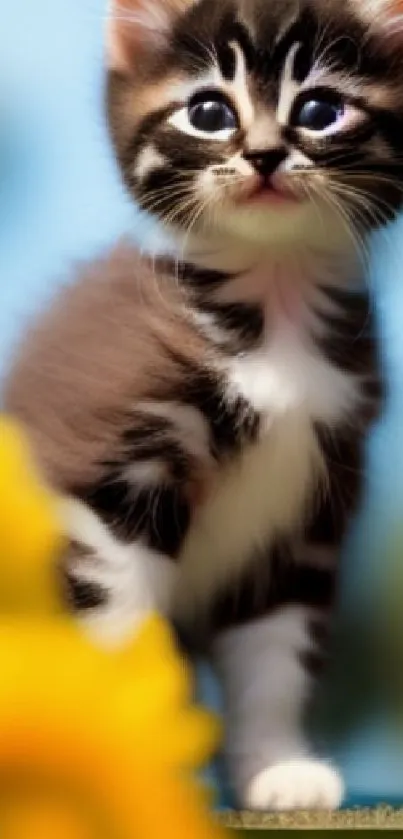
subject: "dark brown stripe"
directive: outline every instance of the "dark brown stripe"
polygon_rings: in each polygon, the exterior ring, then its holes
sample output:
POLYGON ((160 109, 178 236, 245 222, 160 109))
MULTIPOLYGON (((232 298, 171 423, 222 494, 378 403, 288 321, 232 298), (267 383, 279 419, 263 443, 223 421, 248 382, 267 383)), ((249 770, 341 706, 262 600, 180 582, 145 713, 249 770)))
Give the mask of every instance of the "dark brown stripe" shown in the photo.
POLYGON ((67 570, 64 575, 62 590, 63 595, 66 602, 69 607, 76 611, 86 611, 102 607, 107 605, 109 595, 108 591, 97 583, 83 580, 76 576, 70 571, 67 570))
POLYGON ((336 434, 325 427, 318 425, 316 429, 325 460, 328 478, 325 494, 318 500, 318 506, 312 519, 307 525, 305 537, 308 544, 340 547, 345 536, 346 530, 359 505, 363 476, 363 449, 365 437, 362 429, 347 428, 336 434))
POLYGON ((224 348, 233 353, 250 350, 257 346, 262 337, 264 326, 264 315, 260 306, 246 303, 236 303, 226 304, 206 301, 198 307, 212 317, 216 326, 226 334, 224 341, 224 348))
POLYGON ((122 453, 119 463, 111 462, 105 465, 112 471, 120 468, 120 465, 134 463, 141 461, 161 461, 166 467, 167 474, 175 481, 185 480, 189 474, 191 463, 190 459, 177 437, 177 432, 173 423, 166 419, 144 413, 135 412, 130 419, 130 426, 123 435, 121 446, 122 453))
POLYGON ((293 560, 292 554, 284 545, 273 551, 266 561, 260 559, 251 567, 241 580, 235 581, 216 598, 211 617, 211 625, 218 631, 264 617, 287 605, 303 605, 327 610, 332 605, 335 594, 335 571, 331 568, 322 568, 300 564, 293 560))
POLYGON ((319 649, 317 650, 305 650, 300 652, 298 656, 301 664, 305 671, 307 671, 311 677, 316 678, 322 676, 327 661, 327 657, 323 649, 319 649))
POLYGON ((80 497, 110 528, 115 535, 126 542, 133 542, 140 537, 153 549, 173 558, 177 556, 190 520, 190 512, 189 505, 184 496, 182 484, 160 485, 156 487, 137 487, 113 473, 108 475, 94 487, 88 487, 76 491, 76 496, 80 497))
POLYGON ((218 460, 238 451, 246 444, 255 441, 258 434, 260 421, 259 416, 245 399, 240 397, 229 400, 226 394, 225 382, 212 371, 205 368, 192 367, 188 366, 188 372, 183 384, 179 386, 178 396, 181 401, 197 409, 209 423, 211 442, 211 450, 214 457, 218 460))

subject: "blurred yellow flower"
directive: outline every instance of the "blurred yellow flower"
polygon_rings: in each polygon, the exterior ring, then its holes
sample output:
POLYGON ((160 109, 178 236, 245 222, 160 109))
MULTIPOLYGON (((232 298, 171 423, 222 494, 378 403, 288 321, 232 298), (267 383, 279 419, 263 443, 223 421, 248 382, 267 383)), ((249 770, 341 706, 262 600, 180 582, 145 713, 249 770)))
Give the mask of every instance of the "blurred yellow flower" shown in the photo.
POLYGON ((62 544, 58 521, 56 500, 39 480, 28 445, 18 427, 6 418, 1 418, 0 425, 0 563, 1 570, 0 611, 39 612, 60 609, 56 591, 54 565, 62 544))
MULTIPOLYGON (((190 682, 185 663, 178 657, 167 627, 159 618, 149 618, 133 643, 120 651, 101 651, 84 638, 73 625, 61 618, 24 621, 21 617, 0 622, 0 779, 4 779, 7 795, 0 796, 0 834, 3 839, 58 839, 66 819, 72 820, 77 809, 81 814, 80 829, 70 834, 72 839, 85 838, 84 823, 93 812, 102 824, 111 826, 104 837, 142 837, 150 839, 164 831, 164 836, 175 838, 212 839, 220 834, 207 813, 207 805, 190 780, 190 770, 205 762, 218 742, 218 727, 207 713, 190 705, 190 682), (50 824, 49 830, 27 834, 26 830, 39 819, 50 824), (11 824, 19 825, 6 833, 2 821, 2 812, 11 824), (40 794, 32 795, 32 784, 40 783, 40 794), (13 797, 16 801, 14 816, 9 811, 13 797), (22 828, 26 801, 26 829, 22 828), (50 807, 43 805, 43 794, 50 807)), ((98 839, 99 832, 87 835, 98 839)))
POLYGON ((207 799, 191 779, 191 772, 207 760, 218 743, 218 723, 206 712, 191 704, 192 685, 187 666, 177 652, 169 629, 159 617, 150 617, 135 638, 119 650, 103 650, 93 645, 63 611, 57 597, 54 566, 61 544, 57 522, 55 501, 37 481, 24 443, 14 426, 4 421, 0 427, 0 563, 5 582, 0 601, 0 732, 0 839, 152 839, 162 834, 167 839, 218 839, 224 835, 208 813, 207 799))

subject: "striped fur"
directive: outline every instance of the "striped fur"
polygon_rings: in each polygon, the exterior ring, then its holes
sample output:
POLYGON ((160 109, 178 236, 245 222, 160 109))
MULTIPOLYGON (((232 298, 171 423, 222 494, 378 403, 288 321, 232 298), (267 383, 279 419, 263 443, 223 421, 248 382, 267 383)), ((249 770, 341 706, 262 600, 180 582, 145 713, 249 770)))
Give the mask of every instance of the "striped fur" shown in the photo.
POLYGON ((358 0, 341 5, 335 0, 272 1, 198 0, 116 0, 109 38, 111 128, 126 184, 145 210, 150 208, 173 236, 173 255, 142 255, 123 243, 108 257, 82 270, 28 337, 8 381, 5 406, 27 427, 43 476, 58 490, 71 545, 64 569, 69 595, 93 633, 105 642, 116 642, 153 607, 170 617, 189 646, 210 651, 223 680, 231 777, 242 805, 261 808, 332 807, 339 805, 344 787, 336 769, 310 753, 301 718, 324 657, 329 615, 337 589, 338 554, 347 527, 360 499, 366 432, 378 412, 382 393, 370 300, 361 282, 360 248, 369 232, 400 208, 402 187, 403 98, 389 64, 403 66, 397 37, 389 38, 383 22, 370 28, 358 0), (207 84, 230 125, 237 110, 237 130, 216 140, 203 136, 187 121, 189 109, 202 101, 207 84), (317 97, 336 110, 341 124, 329 133, 304 131, 295 116, 317 97), (293 199, 290 203, 247 203, 260 189, 293 199))
MULTIPOLYGON (((245 678, 235 699, 252 690, 250 664, 261 662, 262 651, 254 648, 267 636, 268 672, 255 688, 268 707, 273 702, 271 660, 287 670, 292 660, 302 692, 292 692, 294 714, 307 700, 310 679, 318 674, 322 653, 316 626, 325 626, 335 593, 338 548, 359 496, 365 429, 377 409, 379 389, 366 295, 342 295, 334 309, 334 288, 319 288, 312 326, 283 346, 283 329, 288 330, 287 321, 267 326, 262 304, 258 320, 253 310, 247 351, 243 339, 251 307, 245 303, 245 318, 229 319, 214 310, 219 341, 194 317, 193 294, 184 282, 179 290, 169 273, 155 275, 152 265, 124 247, 80 275, 78 284, 67 289, 27 342, 7 385, 6 405, 27 428, 46 478, 67 497, 62 509, 72 541, 67 567, 69 591, 95 637, 110 642, 119 638, 152 607, 169 615, 192 648, 211 649, 231 693, 228 701, 238 716, 229 669, 233 666, 234 644, 239 648, 238 668, 245 678), (284 627, 284 643, 292 629, 292 643, 289 651, 277 634, 284 627), (241 353, 233 346, 238 333, 241 353), (252 324, 260 322, 253 338, 252 324)), ((262 732, 235 735, 229 709, 229 746, 234 784, 243 803, 255 806, 334 806, 342 788, 333 770, 310 757, 299 726, 290 729, 274 709, 271 726, 284 727, 284 741, 273 752, 268 742, 260 755, 262 732), (285 790, 257 795, 256 779, 267 766, 304 754, 315 784, 302 799, 287 798, 285 790)), ((227 291, 240 278, 220 275, 219 289, 227 291)))

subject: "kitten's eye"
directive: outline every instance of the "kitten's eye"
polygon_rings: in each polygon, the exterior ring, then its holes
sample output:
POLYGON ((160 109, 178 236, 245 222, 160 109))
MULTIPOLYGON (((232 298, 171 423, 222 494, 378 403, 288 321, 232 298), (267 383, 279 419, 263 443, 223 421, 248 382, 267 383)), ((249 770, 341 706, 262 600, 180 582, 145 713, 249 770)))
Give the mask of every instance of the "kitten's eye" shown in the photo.
POLYGON ((239 122, 236 112, 224 95, 219 91, 200 91, 191 98, 186 108, 183 108, 172 116, 169 121, 171 125, 186 133, 197 137, 219 141, 226 141, 239 129, 239 122))
POLYGON ((343 116, 345 111, 344 104, 340 101, 313 98, 304 102, 294 115, 294 123, 297 127, 316 132, 323 132, 334 127, 343 116))
POLYGON ((210 98, 205 101, 201 101, 189 105, 188 111, 190 124, 198 130, 208 133, 214 133, 226 130, 232 131, 237 129, 237 119, 234 112, 225 101, 210 98))

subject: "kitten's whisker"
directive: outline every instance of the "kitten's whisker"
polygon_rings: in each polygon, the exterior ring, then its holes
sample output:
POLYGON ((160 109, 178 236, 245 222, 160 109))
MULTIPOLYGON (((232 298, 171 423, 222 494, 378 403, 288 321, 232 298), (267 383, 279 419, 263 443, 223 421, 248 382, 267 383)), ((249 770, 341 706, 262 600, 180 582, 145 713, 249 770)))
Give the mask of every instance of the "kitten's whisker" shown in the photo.
POLYGON ((349 224, 357 241, 360 245, 359 251, 364 258, 364 262, 363 262, 365 270, 368 270, 368 266, 370 258, 368 244, 366 239, 366 235, 368 232, 368 223, 360 212, 358 215, 356 209, 345 204, 346 199, 345 195, 341 196, 343 199, 343 204, 338 200, 339 196, 338 190, 333 190, 333 195, 339 205, 340 211, 343 209, 345 217, 349 219, 349 224))
POLYGON ((181 203, 170 211, 162 216, 163 221, 168 225, 174 224, 176 220, 186 213, 197 203, 195 198, 196 197, 192 196, 181 203))
POLYGON ((167 193, 167 192, 161 189, 158 194, 160 194, 158 198, 151 194, 144 199, 143 203, 143 207, 150 212, 156 211, 169 200, 170 201, 177 199, 180 201, 187 198, 194 197, 192 192, 188 189, 177 190, 173 190, 167 193))
POLYGON ((312 204, 318 217, 318 221, 324 228, 324 223, 323 214, 320 207, 316 201, 316 197, 318 197, 318 192, 314 188, 312 184, 306 183, 304 186, 306 195, 312 204))
POLYGON ((357 167, 357 171, 361 171, 370 174, 376 175, 379 168, 379 174, 385 174, 385 170, 391 169, 392 170, 403 168, 403 157, 396 155, 390 160, 367 160, 361 155, 359 161, 357 161, 357 154, 356 150, 340 150, 340 152, 335 153, 327 155, 326 162, 323 166, 319 165, 311 167, 321 171, 332 166, 332 164, 342 162, 343 165, 339 167, 342 171, 357 167), (353 158, 350 162, 349 157, 353 158), (365 165, 365 168, 360 168, 365 165))
POLYGON ((356 250, 358 255, 362 260, 364 269, 367 270, 369 257, 368 250, 365 241, 361 235, 357 226, 356 220, 352 218, 348 210, 338 199, 337 195, 333 194, 330 190, 322 190, 319 194, 339 216, 356 250))
POLYGON ((356 161, 357 153, 356 149, 349 149, 347 150, 341 146, 339 147, 335 147, 332 152, 327 154, 325 163, 322 165, 314 165, 308 168, 311 170, 322 171, 327 168, 329 168, 332 164, 337 163, 345 161, 346 165, 350 165, 349 160, 350 157, 353 158, 351 165, 356 165, 356 161))
POLYGON ((211 201, 210 197, 196 207, 194 214, 189 223, 186 231, 183 246, 183 253, 185 252, 190 236, 200 216, 204 213, 211 201))
POLYGON ((388 212, 390 215, 390 210, 384 201, 375 203, 368 200, 366 196, 358 194, 352 191, 343 191, 339 190, 339 194, 341 194, 345 200, 349 201, 366 213, 370 220, 377 222, 386 222, 388 219, 388 212), (382 210, 382 202, 386 209, 382 210))
POLYGON ((190 193, 190 190, 186 188, 179 188, 179 187, 174 190, 159 189, 154 191, 147 194, 142 201, 143 206, 144 205, 156 202, 160 203, 162 201, 167 200, 167 198, 174 198, 182 196, 185 196, 190 193))
POLYGON ((367 191, 351 186, 346 185, 336 181, 333 185, 338 192, 349 200, 353 201, 359 205, 366 208, 367 212, 372 214, 372 219, 377 217, 373 214, 377 209, 379 213, 383 205, 384 209, 382 216, 380 214, 380 219, 384 221, 390 220, 390 215, 393 211, 393 207, 387 202, 379 196, 373 197, 367 191))

